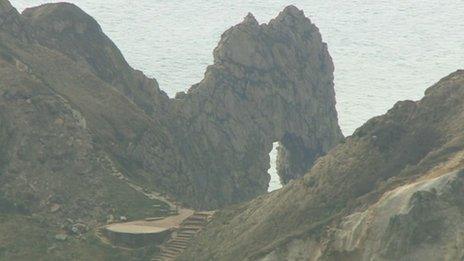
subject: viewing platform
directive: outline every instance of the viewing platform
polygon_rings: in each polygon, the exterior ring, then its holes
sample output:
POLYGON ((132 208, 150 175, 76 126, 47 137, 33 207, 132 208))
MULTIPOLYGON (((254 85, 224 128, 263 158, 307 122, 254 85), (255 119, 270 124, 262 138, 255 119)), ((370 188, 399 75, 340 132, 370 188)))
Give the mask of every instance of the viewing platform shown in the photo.
POLYGON ((172 232, 178 229, 184 220, 185 220, 194 214, 194 211, 189 209, 180 209, 178 215, 170 216, 161 219, 157 218, 147 218, 147 219, 121 223, 114 223, 101 228, 101 232, 112 244, 127 247, 141 247, 153 244, 160 244, 166 240, 172 232))

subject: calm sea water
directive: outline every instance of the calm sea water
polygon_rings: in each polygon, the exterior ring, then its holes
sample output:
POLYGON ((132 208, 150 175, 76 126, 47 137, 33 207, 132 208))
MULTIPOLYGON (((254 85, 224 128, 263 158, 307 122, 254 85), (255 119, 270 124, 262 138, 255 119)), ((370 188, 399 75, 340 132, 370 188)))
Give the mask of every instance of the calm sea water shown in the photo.
MULTIPOLYGON (((240 21, 248 12, 252 12, 260 22, 266 22, 277 15, 286 5, 293 4, 302 9, 320 29, 335 63, 335 80, 340 124, 345 135, 349 135, 369 118, 383 113, 398 100, 421 98, 425 88, 464 65, 464 0, 300 0, 296 1, 280 0, 238 0, 234 1, 214 0, 139 0, 135 1, 119 0, 70 0, 92 15, 102 25, 103 29, 119 47, 131 65, 158 80, 162 89, 172 96, 179 91, 185 90, 202 79, 206 66, 212 63, 212 51, 224 30, 240 21)), ((34 0, 11 0, 20 11, 26 7, 54 1, 34 0)))

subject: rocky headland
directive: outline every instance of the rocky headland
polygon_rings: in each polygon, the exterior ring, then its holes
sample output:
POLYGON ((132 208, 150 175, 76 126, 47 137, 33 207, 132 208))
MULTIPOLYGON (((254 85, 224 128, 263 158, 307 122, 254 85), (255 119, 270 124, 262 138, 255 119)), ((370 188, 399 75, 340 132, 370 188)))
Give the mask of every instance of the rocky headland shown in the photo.
POLYGON ((207 69, 203 80, 171 99, 160 88, 156 81, 131 68, 113 42, 104 34, 96 21, 73 4, 49 4, 27 9, 21 14, 6 0, 0 0, 0 260, 141 260, 170 257, 186 260, 461 260, 464 256, 464 71, 456 71, 429 88, 421 101, 400 101, 384 115, 371 119, 345 139, 338 126, 333 79, 334 65, 317 27, 295 6, 286 7, 275 19, 260 25, 251 14, 224 33, 213 53, 214 61, 207 69), (108 223, 133 221, 108 230, 114 239, 133 243, 140 239, 120 233, 120 229, 133 231, 149 223, 163 224, 163 231, 170 231, 169 219, 179 226, 177 233, 163 235, 161 250, 154 244, 135 249, 118 247, 100 238, 100 227, 108 223), (274 142, 279 142, 277 173, 285 187, 272 193, 266 193, 269 182, 269 153, 274 142), (215 212, 196 212, 179 219, 179 206, 182 213, 192 213, 196 210, 222 209, 215 212))
POLYGON ((7 0, 0 0, 0 207, 0 259, 58 259, 71 256, 77 259, 123 259, 149 255, 157 249, 129 251, 102 244, 90 231, 114 218, 123 220, 168 215, 172 209, 158 194, 180 205, 198 209, 213 209, 248 200, 266 192, 269 184, 269 155, 273 142, 279 142, 279 174, 283 184, 304 175, 318 158, 326 153, 343 139, 337 122, 332 61, 318 30, 297 8, 290 6, 269 23, 260 25, 250 13, 239 25, 225 31, 214 53, 214 63, 208 68, 202 81, 171 100, 159 87, 156 81, 131 68, 115 45, 103 32, 95 20, 74 5, 65 3, 49 4, 27 9, 21 15, 7 0))

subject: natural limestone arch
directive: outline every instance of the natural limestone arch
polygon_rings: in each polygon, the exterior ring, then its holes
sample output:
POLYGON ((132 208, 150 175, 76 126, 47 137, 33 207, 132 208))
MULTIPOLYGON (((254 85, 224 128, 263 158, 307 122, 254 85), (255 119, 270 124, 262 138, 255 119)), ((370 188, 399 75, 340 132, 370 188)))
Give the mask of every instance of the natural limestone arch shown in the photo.
MULTIPOLYGON (((317 27, 294 6, 288 7, 267 24, 259 24, 250 13, 243 22, 225 31, 214 53, 214 63, 207 68, 204 79, 190 88, 187 93, 182 93, 171 99, 161 90, 155 81, 130 68, 117 48, 104 34, 96 22, 73 4, 50 4, 26 10, 19 19, 24 20, 26 36, 43 46, 66 56, 99 78, 128 100, 115 103, 114 94, 101 90, 101 96, 111 102, 111 106, 129 107, 128 102, 139 107, 141 113, 115 115, 101 108, 105 115, 103 121, 97 117, 100 113, 92 110, 82 98, 90 92, 99 91, 88 86, 79 89, 80 95, 65 95, 75 104, 86 104, 80 107, 89 127, 103 144, 104 149, 117 160, 126 176, 130 176, 152 189, 169 194, 185 204, 202 209, 211 209, 253 198, 267 191, 269 180, 269 155, 273 142, 278 141, 282 146, 279 153, 279 175, 284 183, 301 176, 310 168, 317 157, 324 154, 343 138, 337 122, 333 77, 333 63, 317 27)), ((65 94, 75 90, 57 85, 56 90, 65 94)), ((44 70, 44 77, 51 78, 55 76, 44 70)))
POLYGON ((195 177, 207 176, 205 182, 198 185, 229 203, 244 200, 265 192, 269 183, 269 154, 275 141, 280 143, 278 166, 278 173, 283 183, 302 176, 307 172, 317 157, 324 154, 343 138, 337 120, 333 79, 333 64, 330 56, 317 28, 302 12, 293 6, 289 6, 274 19, 267 24, 260 25, 250 13, 242 23, 227 30, 222 36, 218 46, 214 51, 214 64, 208 67, 203 80, 189 90, 187 94, 178 95, 173 107, 182 120, 181 125, 186 124, 181 140, 196 143, 191 146, 198 148, 198 153, 186 152, 187 161, 192 160, 191 165, 209 162, 200 168, 192 170, 195 177), (214 161, 196 156, 204 154, 213 155, 214 161), (207 182, 218 179, 216 184, 207 182))

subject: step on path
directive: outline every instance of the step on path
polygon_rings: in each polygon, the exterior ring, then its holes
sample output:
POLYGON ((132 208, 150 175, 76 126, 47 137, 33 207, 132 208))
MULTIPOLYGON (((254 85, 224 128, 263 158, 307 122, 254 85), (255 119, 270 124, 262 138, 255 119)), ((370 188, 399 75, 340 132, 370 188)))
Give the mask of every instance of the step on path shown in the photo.
POLYGON ((172 261, 176 259, 189 245, 191 241, 196 235, 199 232, 210 222, 215 212, 196 212, 186 219, 180 224, 178 229, 172 233, 171 238, 161 245, 160 246, 160 253, 151 260, 153 261, 172 261))

